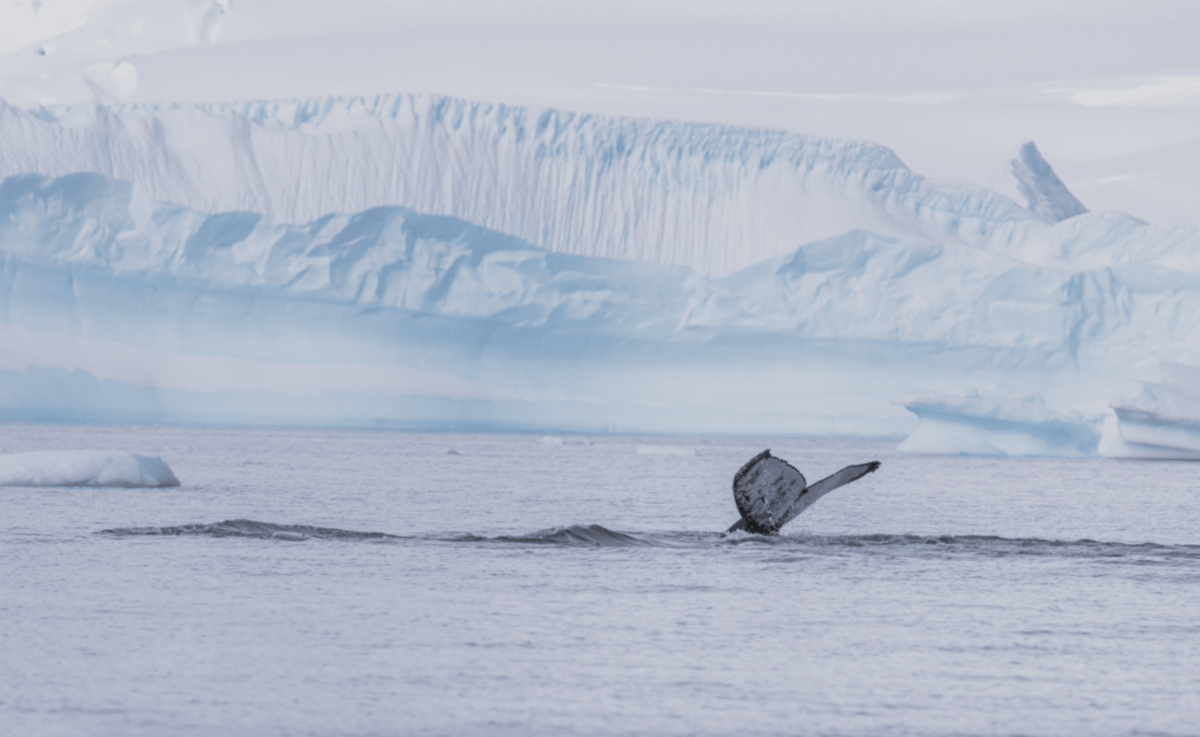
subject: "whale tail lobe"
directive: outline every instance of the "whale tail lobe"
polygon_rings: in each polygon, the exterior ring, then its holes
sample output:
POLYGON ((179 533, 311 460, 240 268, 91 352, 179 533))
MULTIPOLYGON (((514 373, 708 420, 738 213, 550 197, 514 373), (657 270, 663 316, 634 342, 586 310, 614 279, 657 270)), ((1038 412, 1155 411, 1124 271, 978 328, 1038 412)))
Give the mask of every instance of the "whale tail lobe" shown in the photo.
POLYGON ((809 486, 800 471, 781 459, 771 456, 768 449, 748 461, 735 475, 733 483, 734 497, 741 519, 729 528, 727 532, 739 530, 766 535, 775 535, 785 525, 826 494, 877 470, 881 464, 877 461, 849 466, 809 486))

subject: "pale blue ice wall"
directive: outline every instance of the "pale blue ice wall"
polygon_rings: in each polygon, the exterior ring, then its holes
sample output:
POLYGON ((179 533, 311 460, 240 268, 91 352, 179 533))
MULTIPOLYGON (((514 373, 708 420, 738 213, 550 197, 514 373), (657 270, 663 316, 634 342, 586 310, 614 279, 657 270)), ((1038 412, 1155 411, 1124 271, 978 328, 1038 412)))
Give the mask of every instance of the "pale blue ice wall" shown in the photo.
POLYGON ((209 213, 252 211, 274 222, 306 223, 334 212, 355 213, 379 206, 404 206, 423 213, 450 216, 509 234, 553 252, 688 266, 705 275, 722 276, 811 242, 859 228, 885 235, 948 243, 980 244, 997 230, 1038 225, 1037 218, 1008 199, 978 187, 932 183, 908 170, 888 148, 866 142, 824 139, 780 131, 597 116, 472 102, 430 95, 389 96, 215 105, 164 104, 26 111, 0 103, 0 177, 31 173, 56 177, 87 170, 140 185, 150 197, 209 213))
POLYGON ((302 225, 278 225, 257 213, 206 214, 150 198, 141 186, 81 173, 63 178, 13 177, 0 184, 0 338, 0 408, 12 418, 380 424, 391 426, 828 434, 903 434, 915 423, 892 399, 902 394, 985 381, 1042 393, 1053 406, 1099 409, 1118 384, 1160 359, 1195 363, 1200 319, 1200 278, 1192 229, 1159 230, 1115 214, 1088 215, 1051 226, 1038 222, 1035 240, 1002 240, 1003 253, 968 245, 879 236, 861 229, 809 244, 721 279, 682 267, 550 253, 525 241, 457 219, 392 207, 322 217, 302 225))

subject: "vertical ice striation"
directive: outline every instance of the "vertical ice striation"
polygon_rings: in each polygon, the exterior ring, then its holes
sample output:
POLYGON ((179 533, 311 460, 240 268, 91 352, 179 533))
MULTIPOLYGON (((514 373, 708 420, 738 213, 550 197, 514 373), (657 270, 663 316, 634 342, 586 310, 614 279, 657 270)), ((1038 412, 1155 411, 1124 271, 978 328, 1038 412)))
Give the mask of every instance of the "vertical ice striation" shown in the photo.
POLYGON ((389 95, 370 98, 338 98, 232 104, 88 105, 29 112, 0 102, 0 177, 34 173, 55 177, 85 171, 139 184, 152 197, 209 213, 247 210, 279 223, 305 223, 334 212, 354 213, 381 206, 403 206, 425 214, 450 216, 506 233, 553 252, 688 266, 705 275, 722 276, 807 243, 861 228, 883 235, 941 243, 981 244, 996 228, 1035 220, 1014 202, 979 187, 931 182, 909 170, 889 149, 873 143, 806 136, 785 131, 604 116, 472 102, 432 95, 389 95))
POLYGON ((1033 141, 1022 144, 1018 157, 1011 162, 1014 175, 1018 181, 1018 189, 1028 202, 1029 210, 1052 222, 1059 222, 1088 212, 1087 208, 1070 192, 1041 155, 1033 141))

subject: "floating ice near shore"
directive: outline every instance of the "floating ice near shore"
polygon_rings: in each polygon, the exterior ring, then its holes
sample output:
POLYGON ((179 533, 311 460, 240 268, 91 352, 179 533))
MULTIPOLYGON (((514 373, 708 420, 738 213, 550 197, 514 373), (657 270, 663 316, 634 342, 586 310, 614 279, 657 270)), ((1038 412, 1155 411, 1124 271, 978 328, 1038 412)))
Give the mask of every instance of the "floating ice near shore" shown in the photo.
POLYGON ((111 451, 42 451, 14 454, 0 455, 0 486, 170 487, 181 484, 167 464, 158 457, 111 451))
POLYGON ((1200 368, 1165 362, 1160 366, 1161 382, 1138 382, 1123 396, 1112 401, 1111 406, 1115 414, 1115 421, 1108 427, 1102 451, 1106 456, 1120 458, 1200 460, 1200 368))
POLYGON ((920 423, 915 432, 901 443, 898 450, 909 453, 947 455, 1065 457, 1094 455, 1101 435, 1101 417, 1087 418, 1075 412, 1061 413, 1050 410, 1040 395, 1003 393, 998 390, 983 391, 975 389, 953 393, 930 392, 910 395, 896 401, 918 416, 920 423))

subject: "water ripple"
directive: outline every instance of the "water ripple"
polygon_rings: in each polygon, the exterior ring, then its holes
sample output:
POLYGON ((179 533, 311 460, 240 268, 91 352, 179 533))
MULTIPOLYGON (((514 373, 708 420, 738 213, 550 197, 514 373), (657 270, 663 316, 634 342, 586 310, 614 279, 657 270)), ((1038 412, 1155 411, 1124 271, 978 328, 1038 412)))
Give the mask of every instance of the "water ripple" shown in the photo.
POLYGON ((402 539, 402 537, 380 532, 365 532, 301 525, 288 525, 240 519, 206 524, 191 524, 163 527, 140 527, 118 528, 101 530, 99 534, 119 536, 206 536, 218 538, 232 537, 245 538, 274 539, 290 541, 298 541, 310 539, 357 540, 402 539))
POLYGON ((206 536, 216 538, 248 538, 296 541, 315 539, 348 541, 367 540, 456 543, 461 544, 504 544, 570 547, 734 547, 743 546, 764 547, 777 552, 779 560, 803 560, 813 555, 860 553, 923 557, 960 555, 988 557, 1029 556, 1090 559, 1100 562, 1146 565, 1200 561, 1200 545, 1165 545, 1153 543, 1120 543, 1083 539, 1074 541, 970 535, 943 535, 933 536, 892 534, 765 536, 742 533, 670 532, 649 534, 614 531, 597 524, 560 526, 518 535, 485 536, 473 534, 450 536, 426 535, 408 537, 379 532, 272 523, 240 519, 213 523, 158 527, 132 527, 101 530, 99 534, 118 536, 206 536))

